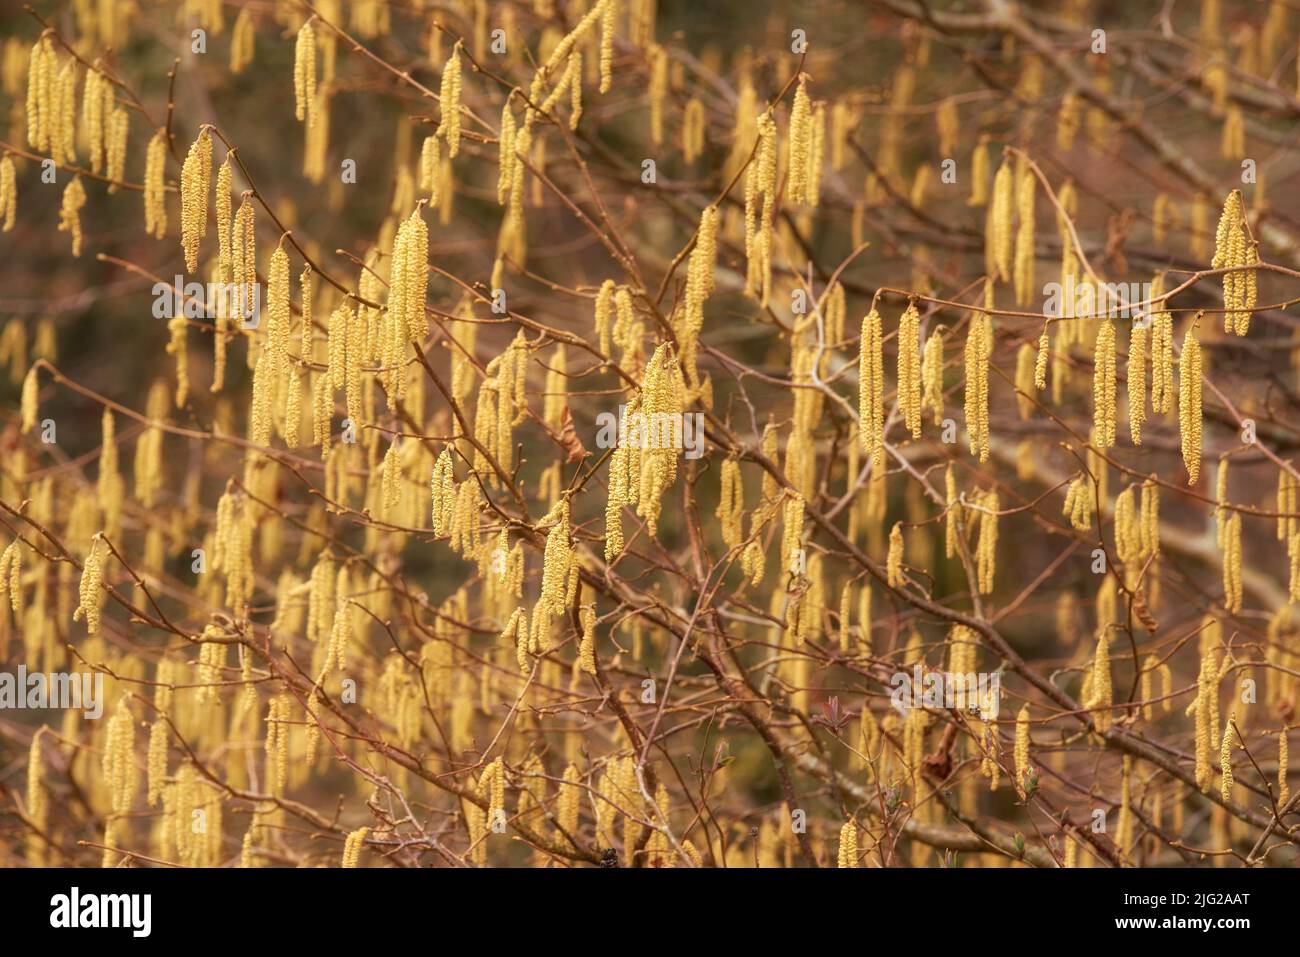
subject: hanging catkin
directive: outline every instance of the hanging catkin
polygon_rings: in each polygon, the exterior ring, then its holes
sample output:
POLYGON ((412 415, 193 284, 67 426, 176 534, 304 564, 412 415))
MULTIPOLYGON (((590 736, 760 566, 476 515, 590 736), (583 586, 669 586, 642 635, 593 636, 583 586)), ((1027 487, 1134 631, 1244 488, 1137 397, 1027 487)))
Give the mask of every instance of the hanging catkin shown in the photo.
POLYGON ((943 372, 944 358, 942 329, 936 329, 926 341, 922 357, 921 376, 923 386, 921 404, 922 410, 931 409, 933 425, 937 426, 942 425, 944 408, 943 372))
POLYGON ((206 234, 208 213, 208 194, 211 180, 212 140, 208 128, 204 127, 188 152, 182 168, 181 180, 182 232, 181 241, 188 273, 197 271, 199 244, 206 234))
POLYGON ((1014 262, 1014 284, 1016 305, 1021 306, 1029 305, 1034 294, 1035 234, 1034 208, 1035 204, 1035 176, 1026 168, 1019 174, 1016 186, 1016 198, 1019 223, 1015 239, 1014 262))
POLYGON ((994 178, 992 199, 989 205, 986 224, 986 272, 989 278, 1004 282, 1011 278, 1013 242, 1012 222, 1015 193, 1013 170, 1009 160, 1004 159, 994 178))
POLYGON ((1202 453, 1201 360, 1201 349, 1195 333, 1195 327, 1199 314, 1186 331, 1179 363, 1179 407, 1180 445, 1183 460, 1188 473, 1188 486, 1195 485, 1199 477, 1202 453))
POLYGON ((969 327, 965 348, 966 387, 965 392, 965 415, 971 451, 981 462, 987 461, 989 453, 989 405, 988 370, 993 348, 992 320, 988 310, 993 308, 993 281, 985 280, 984 297, 985 310, 973 314, 969 327))
POLYGON ((1242 540, 1241 517, 1240 512, 1234 511, 1225 523, 1222 548, 1223 552, 1222 559, 1223 580, 1225 596, 1225 606, 1230 613, 1235 614, 1241 611, 1243 594, 1242 581, 1242 540))
POLYGON ((979 499, 980 510, 978 514, 978 537, 976 553, 976 565, 979 593, 987 595, 993 591, 996 566, 996 552, 998 536, 998 513, 1000 509, 1000 499, 995 489, 988 489, 979 499))
POLYGON ((1113 321, 1108 318, 1103 320, 1099 329, 1095 348, 1093 386, 1094 404, 1094 419, 1093 442, 1100 451, 1110 448, 1115 444, 1117 410, 1116 361, 1116 335, 1113 321))
POLYGON ((306 121, 309 126, 315 125, 317 55, 314 16, 304 22, 296 35, 294 64, 295 117, 300 122, 306 121))
POLYGON ((914 299, 909 299, 908 305, 900 317, 898 329, 897 380, 898 402, 907 428, 915 439, 920 437, 922 424, 921 405, 921 374, 919 329, 920 317, 914 299))
POLYGON ((884 395, 882 337, 882 320, 874 306, 862 321, 859 345, 859 425, 858 429, 862 450, 870 454, 873 468, 883 467, 884 395))
POLYGON ((444 67, 441 75, 440 98, 441 119, 437 132, 448 145, 448 157, 453 158, 459 153, 461 126, 461 72, 460 51, 464 40, 458 40, 454 47, 451 55, 444 67))

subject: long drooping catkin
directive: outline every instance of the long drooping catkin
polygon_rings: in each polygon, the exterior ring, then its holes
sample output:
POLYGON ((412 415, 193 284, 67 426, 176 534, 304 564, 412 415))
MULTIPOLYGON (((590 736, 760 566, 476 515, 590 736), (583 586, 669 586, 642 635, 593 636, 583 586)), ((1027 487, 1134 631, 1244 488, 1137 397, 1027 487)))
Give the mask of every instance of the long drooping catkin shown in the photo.
POLYGON ((300 122, 306 121, 309 126, 315 125, 316 119, 317 47, 314 26, 314 16, 305 21, 298 31, 295 44, 294 67, 295 117, 300 122))
POLYGON ((998 536, 998 513, 1000 509, 1000 498, 996 490, 990 488, 979 499, 980 508, 978 522, 978 536, 976 554, 976 566, 979 592, 985 595, 992 594, 996 567, 996 552, 998 536))
POLYGON ((460 52, 463 41, 458 40, 442 72, 440 90, 440 102, 441 118, 437 133, 442 136, 448 147, 448 155, 452 158, 456 157, 459 151, 461 128, 461 98, 462 86, 460 52))
POLYGON ((1258 263, 1257 245, 1249 236, 1246 225, 1241 191, 1233 189, 1225 201, 1216 231, 1215 248, 1211 264, 1211 269, 1230 269, 1222 275, 1224 309, 1223 320, 1224 332, 1244 336, 1247 332, 1256 297, 1256 270, 1240 270, 1236 268, 1258 263))
POLYGON ((1030 304, 1034 291, 1035 239, 1035 177, 1031 171, 1025 169, 1019 174, 1016 189, 1017 210, 1019 222, 1015 239, 1014 260, 1014 280, 1015 300, 1018 307, 1030 304))
POLYGON ((1004 282, 1011 278, 1013 244, 1012 219, 1015 193, 1013 171, 1009 160, 1004 160, 994 178, 992 199, 989 205, 986 224, 986 273, 989 278, 1004 282))
POLYGON ((73 257, 80 257, 83 236, 80 218, 80 212, 86 202, 86 195, 80 176, 74 176, 64 189, 60 209, 58 231, 70 232, 72 243, 71 248, 73 257))
POLYGON ((777 176, 777 136, 775 122, 770 111, 765 111, 758 117, 756 153, 746 172, 745 189, 745 247, 747 263, 746 292, 758 298, 761 305, 766 305, 770 291, 771 278, 772 218, 776 198, 777 176))
POLYGON ((199 244, 206 234, 208 213, 208 196, 211 178, 212 154, 212 140, 208 128, 204 127, 190 148, 183 165, 181 177, 182 235, 181 239, 187 270, 192 273, 197 270, 199 244))
POLYGON ((920 316, 914 300, 910 300, 899 320, 898 330, 897 385, 898 402, 906 426, 914 438, 920 438, 922 424, 921 395, 922 384, 919 333, 920 316))
POLYGON ((903 570, 903 543, 902 523, 895 523, 890 533, 886 567, 887 567, 887 582, 890 588, 901 588, 905 581, 903 570))
POLYGON ((1134 322, 1131 329, 1127 367, 1126 366, 1129 421, 1131 441, 1135 445, 1141 445, 1141 430, 1146 418, 1146 355, 1149 322, 1134 322))
POLYGON ((146 233, 160 240, 165 236, 167 229, 167 216, 165 202, 165 185, 164 178, 167 149, 165 130, 159 129, 149 143, 146 150, 146 166, 143 185, 146 233))
POLYGON ((1223 728, 1220 751, 1220 770, 1221 774, 1220 795, 1224 802, 1230 801, 1233 783, 1232 762, 1231 754, 1232 748, 1231 739, 1234 734, 1235 713, 1231 713, 1223 728))
POLYGON ((873 468, 883 465, 884 399, 882 332, 882 320, 874 306, 862 321, 859 345, 859 423, 858 432, 862 449, 872 457, 873 468))
POLYGON ((1241 609, 1243 596, 1242 575, 1242 540, 1241 517, 1240 512, 1234 511, 1224 525, 1222 548, 1222 566, 1225 597, 1225 606, 1230 613, 1237 614, 1241 609))
POLYGON ((1179 415, 1181 452, 1188 474, 1188 485, 1195 485, 1199 477, 1202 453, 1202 417, 1201 348, 1195 333, 1195 319, 1186 331, 1179 363, 1179 415))
POLYGON ((926 341, 922 356, 921 370, 922 386, 921 410, 931 410, 933 423, 936 427, 942 424, 944 408, 943 372, 944 361, 943 342, 943 332, 937 328, 926 341))
POLYGON ((1115 444, 1117 412, 1116 359, 1116 335, 1113 320, 1104 319, 1099 329, 1095 348, 1093 385, 1094 401, 1094 425, 1093 440, 1099 450, 1106 450, 1115 444))
POLYGON ((987 461, 989 450, 989 404, 988 369, 993 350, 992 320, 988 311, 993 307, 993 280, 986 280, 984 294, 985 310, 974 314, 970 323, 965 348, 966 387, 965 392, 965 415, 971 451, 982 462, 987 461))

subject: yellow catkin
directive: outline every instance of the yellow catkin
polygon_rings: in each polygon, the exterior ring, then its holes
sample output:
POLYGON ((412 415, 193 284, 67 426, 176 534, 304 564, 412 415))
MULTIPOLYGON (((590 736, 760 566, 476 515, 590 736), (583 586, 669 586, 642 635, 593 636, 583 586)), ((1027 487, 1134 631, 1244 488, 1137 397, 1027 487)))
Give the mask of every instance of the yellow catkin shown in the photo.
POLYGON ((127 703, 127 698, 123 696, 109 721, 101 764, 113 813, 120 816, 130 810, 136 792, 137 780, 134 750, 135 722, 127 703))
POLYGON ((36 427, 38 420, 39 381, 36 366, 32 366, 25 375, 22 386, 20 407, 22 432, 26 434, 36 427))
POLYGON ((596 618, 594 606, 586 605, 580 609, 579 615, 582 626, 582 633, 580 641, 578 662, 580 670, 594 677, 597 673, 595 643, 595 632, 596 618))
POLYGON ((440 100, 441 119, 437 132, 447 144, 449 157, 454 158, 459 151, 461 128, 461 89, 462 85, 460 53, 463 41, 458 40, 442 71, 440 91, 440 100))
POLYGON ((974 207, 985 206, 988 202, 988 189, 989 169, 988 144, 986 136, 981 135, 972 153, 971 166, 971 173, 972 187, 971 194, 967 201, 967 205, 974 207))
POLYGON ((166 132, 160 128, 151 139, 146 150, 146 164, 143 187, 146 233, 156 239, 162 239, 167 233, 167 216, 165 200, 165 183, 164 179, 167 150, 166 132))
POLYGON ((1278 734, 1278 781, 1279 793, 1278 802, 1279 806, 1285 806, 1288 802, 1290 797, 1288 775, 1288 742, 1287 731, 1284 727, 1278 734))
POLYGON ((922 424, 921 403, 921 372, 919 330, 920 317, 914 300, 910 300, 899 320, 898 331, 897 382, 898 401, 906 426, 914 438, 920 438, 922 424))
POLYGON ((981 594, 989 595, 993 591, 996 568, 996 552, 998 536, 998 512, 1000 508, 1000 500, 996 491, 990 488, 981 498, 982 509, 979 513, 976 561, 978 588, 981 594))
POLYGON ((721 536, 728 548, 735 548, 740 545, 742 538, 742 520, 744 507, 743 494, 743 484, 738 461, 729 458, 724 460, 720 469, 720 480, 721 486, 719 502, 716 513, 719 520, 721 536))
POLYGON ((6 154, 0 161, 0 218, 3 222, 2 232, 10 232, 14 226, 17 207, 16 174, 15 166, 12 156, 6 154))
POLYGON ((167 767, 168 741, 168 726, 166 721, 159 717, 150 727, 146 767, 147 791, 147 801, 150 806, 157 806, 164 790, 167 767))
POLYGON ((857 828, 853 821, 848 821, 842 826, 839 837, 838 856, 838 868, 855 868, 859 866, 858 855, 857 828))
POLYGON ((903 570, 903 559, 904 545, 902 529, 902 523, 895 523, 890 532, 886 566, 887 582, 890 588, 896 589, 901 588, 906 579, 903 570))
POLYGON ((873 308, 862 321, 859 345, 859 423, 858 432, 862 449, 872 457, 873 468, 884 467, 882 458, 885 419, 882 338, 882 321, 878 312, 873 308))
POLYGON ((181 178, 182 234, 181 241, 188 273, 197 271, 199 244, 206 234, 208 214, 208 195, 210 186, 212 158, 212 138, 206 126, 191 146, 183 164, 181 178))
POLYGON ((255 48, 255 29, 249 9, 243 7, 236 18, 232 31, 232 36, 230 52, 230 69, 233 74, 240 74, 253 61, 255 48))
POLYGON ((1050 355, 1050 342, 1048 333, 1044 332, 1040 337, 1035 359, 1034 376, 1034 385, 1037 390, 1041 391, 1046 390, 1048 362, 1050 355))
POLYGON ((922 356, 922 411, 929 409, 932 413, 932 421, 935 426, 942 425, 944 408, 943 370, 944 363, 943 336, 941 330, 935 330, 926 341, 922 356))
POLYGON ((316 121, 315 115, 317 72, 317 46, 313 17, 304 22, 297 34, 295 43, 294 64, 295 117, 300 122, 306 121, 309 126, 314 125, 316 121))
POLYGON ((1085 475, 1072 482, 1068 488, 1063 513, 1070 521, 1073 528, 1084 532, 1090 528, 1092 515, 1095 505, 1093 484, 1085 475))
POLYGON ((1034 408, 1032 394, 1035 390, 1035 348, 1025 341, 1017 350, 1015 377, 1015 387, 1017 391, 1017 406, 1020 418, 1027 421, 1031 416, 1034 408))
POLYGON ((86 201, 86 194, 79 175, 71 180, 63 192, 59 216, 58 231, 70 232, 72 253, 75 258, 80 256, 83 236, 80 218, 80 212, 86 201))
POLYGON ((90 550, 84 561, 79 588, 79 603, 73 615, 73 621, 85 619, 88 635, 95 635, 100 631, 101 613, 104 596, 102 591, 103 577, 103 556, 101 550, 101 536, 97 534, 92 539, 90 550))
POLYGON ((390 317, 406 341, 419 342, 428 332, 425 304, 428 278, 428 229, 418 206, 399 229, 394 245, 392 272, 388 301, 390 317))
POLYGON ((1146 418, 1146 355, 1149 322, 1134 322, 1131 330, 1127 365, 1126 369, 1130 436, 1134 445, 1141 445, 1141 430, 1146 418))
POLYGON ((1023 800, 1027 795, 1027 776, 1031 769, 1029 762, 1030 739, 1029 728, 1029 707, 1026 703, 1018 714, 1015 727, 1014 754, 1015 772, 1014 787, 1023 800))
MULTIPOLYGON (((1279 471, 1276 498, 1277 523, 1276 536, 1279 541, 1290 542, 1293 536, 1300 532, 1300 514, 1296 514, 1300 508, 1300 481, 1295 477, 1290 461, 1279 471)), ((28 419, 24 416, 25 424, 28 419)))
POLYGON ((992 197, 989 206, 986 224, 986 270, 988 277, 1004 283, 1011 278, 1013 242, 1012 222, 1015 190, 1012 166, 1008 160, 1004 160, 994 178, 992 197))
POLYGON ((1235 713, 1231 713, 1224 726, 1221 739, 1220 754, 1220 772, 1221 776, 1220 789, 1220 796, 1224 802, 1230 801, 1233 783, 1232 760, 1232 746, 1231 739, 1234 734, 1235 713))
POLYGON ((1224 525, 1222 563, 1225 598, 1225 606, 1230 613, 1236 614, 1241 611, 1243 597, 1242 574, 1242 543, 1241 516, 1239 512, 1234 511, 1224 525))
POLYGON ((1092 718, 1097 732, 1105 732, 1111 726, 1112 720, 1110 709, 1113 702, 1112 680, 1111 675, 1107 634, 1104 629, 1098 637, 1093 663, 1088 682, 1089 693, 1084 703, 1087 708, 1093 712, 1092 718))
POLYGON ((1223 320, 1224 332, 1243 336, 1247 333, 1256 298, 1256 271, 1235 268, 1258 263, 1257 245, 1250 239, 1245 220, 1242 196, 1239 190, 1232 190, 1225 201, 1216 231, 1214 252, 1211 262, 1211 269, 1234 269, 1222 275, 1224 309, 1223 320))
POLYGON ((746 293, 758 298, 761 305, 766 305, 770 293, 771 273, 771 255, 773 240, 773 217, 776 198, 777 174, 777 128, 769 110, 759 115, 757 123, 757 143, 754 157, 747 170, 745 184, 745 247, 747 263, 746 293))
POLYGON ((341 868, 357 868, 361 852, 370 831, 370 827, 362 827, 349 833, 345 840, 341 864, 341 868))
POLYGON ((1181 454, 1188 473, 1188 486, 1195 485, 1199 477, 1202 453, 1202 391, 1201 372, 1202 362, 1200 345, 1195 333, 1195 322, 1186 331, 1179 363, 1179 417, 1181 454))
POLYGON ((1016 198, 1018 218, 1018 228, 1015 239, 1014 258, 1014 278, 1015 301, 1018 306, 1029 305, 1034 294, 1035 238, 1035 177, 1032 172, 1026 170, 1019 175, 1016 185, 1016 198))
POLYGON ((1094 421, 1093 442, 1100 451, 1110 448, 1115 444, 1117 411, 1116 358, 1116 335, 1113 320, 1104 319, 1098 331, 1095 350, 1093 383, 1094 405, 1094 421))
POLYGON ((1153 413, 1166 414, 1170 411, 1174 399, 1173 384, 1173 323, 1172 316, 1165 307, 1165 301, 1159 296, 1163 289, 1163 275, 1159 275, 1152 284, 1151 355, 1152 372, 1151 381, 1151 404, 1153 413))
MULTIPOLYGON (((987 461, 989 453, 989 404, 988 369, 993 350, 992 320, 987 310, 973 314, 969 327, 965 348, 966 387, 965 392, 965 415, 971 451, 982 462, 987 461)), ((993 283, 988 279, 985 284, 985 310, 993 308, 993 283)))

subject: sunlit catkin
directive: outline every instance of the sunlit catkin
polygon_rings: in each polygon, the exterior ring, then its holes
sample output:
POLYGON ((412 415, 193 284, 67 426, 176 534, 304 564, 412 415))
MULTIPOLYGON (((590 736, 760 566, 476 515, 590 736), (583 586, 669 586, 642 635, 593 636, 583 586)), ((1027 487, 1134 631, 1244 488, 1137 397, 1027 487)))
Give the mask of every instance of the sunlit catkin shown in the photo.
POLYGON ((165 200, 165 183, 164 179, 167 150, 166 131, 160 128, 151 139, 146 150, 146 164, 143 187, 146 233, 157 239, 163 238, 167 230, 167 216, 165 200))
POLYGON ((840 832, 838 850, 838 868, 855 868, 859 866, 858 857, 857 828, 853 821, 848 821, 842 827, 840 832))
POLYGON ((1004 282, 1011 278, 1013 243, 1012 219, 1015 202, 1013 170, 1009 160, 1004 160, 994 178, 992 197, 989 205, 986 224, 986 271, 989 278, 1004 282))
POLYGON ((1104 319, 1098 331, 1095 350, 1093 384, 1094 408, 1094 421, 1093 442, 1099 450, 1106 450, 1115 444, 1117 411, 1116 360, 1116 335, 1113 320, 1104 319))
POLYGON ((7 232, 11 231, 15 222, 17 201, 15 164, 11 155, 6 154, 0 160, 0 218, 3 222, 2 231, 7 232))
POLYGON ((357 868, 361 852, 370 831, 370 827, 362 827, 349 833, 345 840, 341 863, 341 868, 357 868))
POLYGON ((87 634, 92 635, 99 633, 104 595, 102 590, 103 582, 103 556, 101 550, 102 538, 97 533, 92 539, 90 550, 84 561, 79 588, 79 603, 73 615, 73 621, 86 620, 87 634))
POLYGON ((1099 635, 1088 683, 1089 694, 1084 704, 1091 711, 1095 728, 1099 732, 1104 732, 1110 728, 1112 721, 1111 708, 1113 701, 1112 682, 1107 633, 1104 628, 1099 635))
POLYGON ((135 722, 127 703, 127 698, 123 696, 108 723, 101 766, 114 814, 123 814, 130 810, 136 792, 137 778, 134 750, 135 722))
POLYGON ((1227 520, 1224 527, 1222 564, 1225 606, 1230 613, 1236 614, 1241 611, 1243 595, 1242 574, 1242 543, 1241 514, 1235 510, 1227 520))
POLYGON ((997 491, 989 488, 980 498, 981 509, 978 514, 978 536, 976 554, 976 564, 978 589, 981 594, 992 594, 996 569, 996 553, 998 537, 998 512, 1000 508, 1000 500, 997 491))
POLYGON ((904 543, 902 529, 902 522, 893 525, 890 534, 886 565, 886 576, 889 587, 895 589, 901 588, 906 580, 903 571, 903 559, 904 543))
POLYGON ((1016 198, 1018 218, 1018 228, 1015 239, 1014 258, 1014 287, 1016 304, 1021 307, 1030 304, 1034 291, 1035 239, 1035 176, 1027 169, 1019 175, 1016 187, 1016 198))
POLYGON ((453 158, 458 155, 461 130, 461 93, 462 87, 460 53, 463 41, 458 40, 447 63, 444 65, 441 77, 440 99, 441 120, 436 132, 442 136, 448 147, 448 155, 453 158))
POLYGON ((884 427, 884 386, 881 317, 874 307, 862 320, 859 344, 859 418, 858 433, 862 449, 872 457, 873 467, 882 467, 884 427))
POLYGON ((1222 733, 1220 751, 1220 772, 1221 776, 1220 789, 1221 799, 1225 802, 1230 801, 1233 783, 1232 760, 1232 746, 1231 739, 1234 734, 1235 713, 1231 713, 1225 724, 1222 733))
MULTIPOLYGON (((989 402, 988 371, 993 349, 992 319, 988 311, 981 311, 973 315, 969 325, 965 349, 966 386, 965 391, 965 415, 971 451, 982 462, 987 461, 989 450, 989 402)), ((984 293, 985 310, 993 307, 993 280, 986 280, 984 293)))
POLYGON ((316 87, 317 79, 317 48, 313 17, 306 20, 298 31, 295 44, 294 65, 295 118, 300 122, 306 121, 309 126, 315 124, 316 87))
POLYGON ((898 327, 897 382, 898 401, 906 426, 914 438, 920 438, 922 425, 921 402, 921 370, 919 332, 920 317, 914 299, 910 301, 900 317, 898 327))
POLYGON ((1031 770, 1029 762, 1030 739, 1029 726, 1029 705, 1025 704, 1021 709, 1017 716, 1015 728, 1014 753, 1015 776, 1013 784, 1022 801, 1027 795, 1027 776, 1031 770))
POLYGON ((206 233, 208 213, 208 195, 210 186, 212 159, 212 139, 208 128, 204 127, 190 148, 183 164, 181 176, 182 235, 181 240, 187 269, 191 274, 197 270, 199 245, 206 233))
POLYGON ((1199 477, 1202 453, 1202 415, 1201 348, 1195 333, 1195 320, 1186 331, 1179 363, 1179 417, 1181 454, 1188 473, 1188 485, 1195 485, 1199 477))
POLYGON ((933 425, 938 426, 943 422, 944 402, 943 375, 944 356, 942 331, 936 329, 926 341, 922 356, 922 367, 921 374, 923 386, 921 404, 922 410, 931 410, 933 425))
POLYGON ((86 202, 86 195, 80 176, 74 176, 63 191, 59 217, 58 231, 70 232, 72 256, 80 257, 83 237, 80 213, 86 202))

